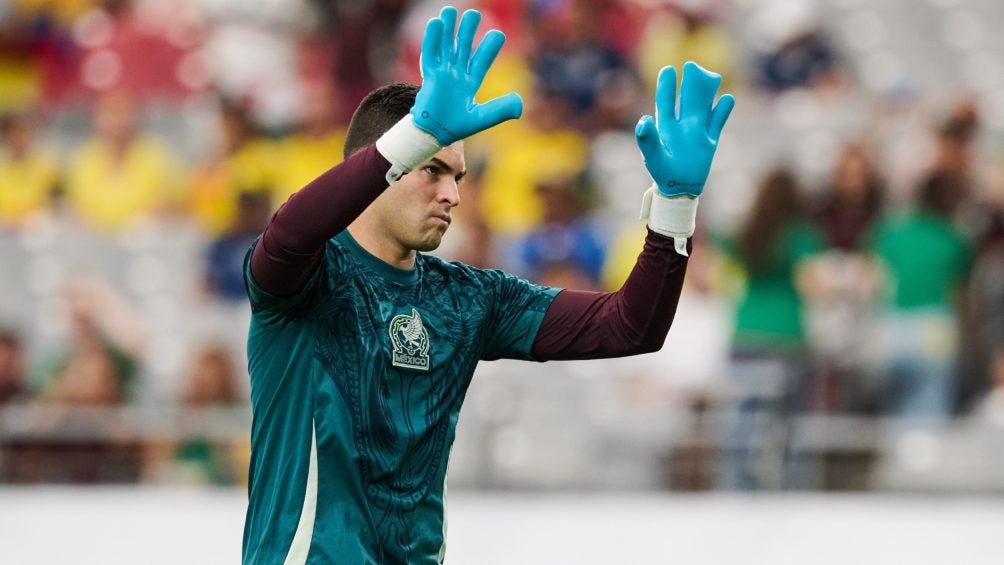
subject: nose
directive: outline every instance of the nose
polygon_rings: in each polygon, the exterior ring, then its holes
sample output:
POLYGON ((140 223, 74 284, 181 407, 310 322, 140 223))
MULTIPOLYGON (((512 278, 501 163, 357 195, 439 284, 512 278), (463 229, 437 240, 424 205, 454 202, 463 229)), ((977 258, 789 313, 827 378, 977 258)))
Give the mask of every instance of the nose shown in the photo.
POLYGON ((459 204, 460 200, 459 188, 456 179, 449 176, 444 175, 440 183, 437 196, 437 201, 443 203, 448 204, 451 208, 456 206, 459 204))

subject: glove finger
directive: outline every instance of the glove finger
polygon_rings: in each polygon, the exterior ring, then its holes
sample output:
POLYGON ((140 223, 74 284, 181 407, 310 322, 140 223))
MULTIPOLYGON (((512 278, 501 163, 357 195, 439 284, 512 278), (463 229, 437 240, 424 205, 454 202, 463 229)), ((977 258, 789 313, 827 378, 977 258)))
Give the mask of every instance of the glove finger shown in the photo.
POLYGON ((441 11, 440 18, 443 22, 443 29, 442 40, 440 46, 440 53, 441 61, 447 62, 453 60, 455 51, 455 29, 457 18, 457 9, 451 6, 446 6, 441 11))
POLYGON ((505 41, 505 34, 498 30, 493 29, 488 32, 482 40, 471 59, 469 72, 472 78, 479 84, 483 81, 490 67, 493 63, 500 51, 505 41))
POLYGON ((420 66, 423 76, 428 75, 431 70, 439 65, 439 50, 442 39, 443 31, 443 22, 438 18, 431 18, 428 22, 422 44, 420 59, 420 66))
POLYGON ((481 19, 481 14, 476 10, 466 10, 462 17, 459 26, 457 38, 457 47, 456 62, 461 69, 467 69, 468 64, 476 31, 481 19))
POLYGON ((716 92, 722 80, 720 75, 706 70, 702 68, 694 62, 688 61, 684 66, 680 97, 680 105, 679 116, 681 120, 686 118, 698 116, 706 120, 711 110, 716 92))
POLYGON ((635 129, 636 141, 647 165, 651 166, 660 167, 665 156, 666 150, 662 143, 653 117, 649 115, 644 115, 637 124, 635 129))
POLYGON ((523 102, 521 97, 516 92, 511 92, 507 94, 491 100, 478 106, 479 124, 480 130, 484 130, 511 119, 517 119, 522 115, 523 107, 523 102))
POLYGON ((668 134, 671 130, 671 124, 676 118, 676 102, 677 74, 676 69, 672 66, 663 67, 658 76, 655 101, 656 111, 655 115, 659 128, 664 134, 668 134))
POLYGON ((730 94, 723 94, 720 98, 713 110, 709 119, 708 128, 708 136, 717 143, 725 124, 735 105, 735 98, 730 94))

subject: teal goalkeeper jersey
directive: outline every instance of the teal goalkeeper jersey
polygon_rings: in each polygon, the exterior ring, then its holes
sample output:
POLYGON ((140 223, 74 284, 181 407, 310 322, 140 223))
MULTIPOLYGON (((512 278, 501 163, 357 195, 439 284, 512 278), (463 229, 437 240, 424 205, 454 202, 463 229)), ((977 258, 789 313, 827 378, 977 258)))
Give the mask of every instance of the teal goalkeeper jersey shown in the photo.
POLYGON ((478 269, 418 254, 414 270, 399 270, 368 254, 346 231, 329 241, 321 265, 298 296, 287 298, 274 297, 255 285, 246 259, 245 276, 252 308, 248 348, 253 416, 248 508, 244 530, 243 564, 425 564, 442 562, 445 549, 444 501, 446 469, 462 402, 478 361, 502 358, 531 359, 530 350, 546 310, 559 290, 537 286, 499 271, 478 269))

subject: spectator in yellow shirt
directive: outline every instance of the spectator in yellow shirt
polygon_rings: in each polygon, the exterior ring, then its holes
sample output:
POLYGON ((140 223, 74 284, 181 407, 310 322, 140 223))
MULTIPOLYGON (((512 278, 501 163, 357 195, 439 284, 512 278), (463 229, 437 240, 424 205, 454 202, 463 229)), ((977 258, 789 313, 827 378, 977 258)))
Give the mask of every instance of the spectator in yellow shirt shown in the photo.
POLYGON ((244 193, 269 193, 274 185, 276 162, 275 143, 257 135, 255 125, 246 107, 240 104, 224 103, 220 113, 221 144, 219 149, 198 165, 189 186, 188 207, 203 229, 211 235, 219 235, 231 228, 236 220, 240 195, 244 193))
POLYGON ((321 174, 341 161, 345 137, 345 129, 337 122, 336 115, 338 100, 337 93, 328 82, 321 81, 304 85, 299 129, 280 144, 279 161, 280 173, 276 175, 276 183, 273 188, 273 205, 277 207, 287 200, 291 195, 321 174))
POLYGON ((731 84, 736 76, 735 60, 728 32, 715 19, 715 7, 713 3, 699 0, 687 0, 671 8, 665 7, 648 19, 637 50, 640 76, 651 81, 648 85, 650 91, 655 92, 654 80, 661 68, 666 65, 676 65, 678 69, 685 61, 695 61, 707 68, 713 68, 723 76, 722 88, 726 90, 734 88, 731 84))
POLYGON ((34 130, 26 115, 12 115, 0 120, 0 135, 2 135, 2 147, 0 147, 0 228, 19 226, 35 214, 46 211, 49 207, 59 178, 57 162, 54 152, 36 148, 34 144, 34 130))
POLYGON ((72 160, 68 173, 66 195, 73 210, 88 225, 99 230, 114 231, 124 228, 143 218, 163 211, 173 200, 173 190, 182 174, 165 144, 155 137, 139 133, 138 125, 138 110, 135 100, 125 92, 111 92, 104 95, 98 102, 94 112, 95 135, 80 148, 72 160))
POLYGON ((484 189, 482 204, 485 219, 492 230, 504 236, 520 237, 527 234, 540 224, 543 218, 543 205, 536 189, 539 183, 556 178, 574 178, 585 169, 588 151, 588 141, 580 132, 565 127, 570 111, 567 103, 556 94, 538 93, 530 104, 528 114, 525 118, 499 129, 483 150, 490 155, 483 177, 484 189))

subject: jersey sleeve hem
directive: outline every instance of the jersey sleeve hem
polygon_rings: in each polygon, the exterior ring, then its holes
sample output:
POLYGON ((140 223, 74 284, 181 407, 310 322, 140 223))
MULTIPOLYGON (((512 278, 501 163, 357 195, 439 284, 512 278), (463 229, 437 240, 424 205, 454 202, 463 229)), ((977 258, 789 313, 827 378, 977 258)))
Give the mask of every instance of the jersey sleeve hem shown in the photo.
POLYGON ((491 360, 503 358, 542 362, 533 356, 532 349, 547 312, 557 295, 565 289, 549 287, 537 287, 541 289, 534 301, 538 303, 526 308, 530 312, 525 315, 524 321, 526 330, 517 341, 512 344, 507 353, 501 353, 484 357, 483 360, 491 360))
POLYGON ((284 297, 274 295, 261 287, 255 280, 251 268, 251 257, 254 249, 261 239, 260 235, 250 247, 245 256, 243 270, 246 290, 252 309, 252 314, 258 317, 268 325, 289 315, 296 310, 313 291, 317 287, 318 281, 324 268, 324 261, 320 263, 301 290, 292 296, 284 297))
POLYGON ((561 288, 548 288, 545 293, 549 301, 546 308, 543 308, 535 317, 531 330, 527 332, 526 338, 529 342, 520 344, 523 350, 527 352, 527 360, 542 363, 548 361, 548 359, 542 359, 533 354, 533 347, 548 312, 553 305, 556 297, 566 289, 561 288))

